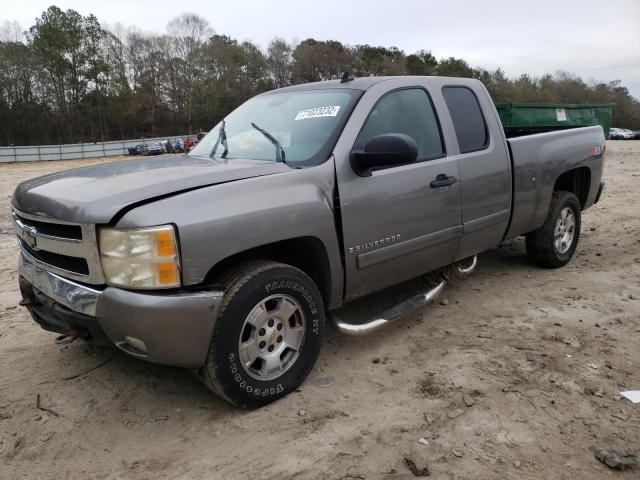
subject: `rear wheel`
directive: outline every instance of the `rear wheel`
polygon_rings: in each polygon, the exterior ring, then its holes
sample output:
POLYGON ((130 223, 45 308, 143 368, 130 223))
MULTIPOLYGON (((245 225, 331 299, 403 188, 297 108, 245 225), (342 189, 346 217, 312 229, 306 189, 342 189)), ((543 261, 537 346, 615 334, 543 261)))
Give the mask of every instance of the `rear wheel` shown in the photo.
POLYGON ((298 387, 309 373, 319 355, 321 334, 324 324, 324 311, 322 299, 314 282, 302 271, 291 266, 275 262, 259 261, 245 264, 231 271, 223 282, 225 294, 216 323, 207 360, 201 372, 205 384, 213 391, 234 405, 249 408, 259 407, 280 398, 298 387))
POLYGON ((538 265, 548 268, 557 268, 566 265, 570 260, 575 252, 579 240, 581 223, 581 209, 579 201, 573 193, 565 191, 554 191, 548 214, 544 224, 537 230, 526 235, 526 245, 528 254, 538 265))

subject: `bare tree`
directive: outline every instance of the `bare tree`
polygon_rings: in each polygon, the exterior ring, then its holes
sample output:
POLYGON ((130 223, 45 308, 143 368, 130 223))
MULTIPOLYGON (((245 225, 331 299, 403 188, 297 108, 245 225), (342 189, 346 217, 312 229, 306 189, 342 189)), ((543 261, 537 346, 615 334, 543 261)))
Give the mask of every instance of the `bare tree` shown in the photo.
POLYGON ((19 23, 15 21, 5 21, 0 27, 0 42, 6 42, 19 43, 25 41, 25 32, 19 23))
POLYGON ((291 76, 292 48, 286 41, 277 37, 270 42, 268 49, 268 55, 267 59, 270 72, 276 87, 280 88, 290 84, 291 76))
POLYGON ((184 93, 183 107, 188 121, 188 131, 193 133, 193 96, 194 84, 202 70, 198 69, 200 62, 198 56, 206 40, 214 34, 207 20, 194 13, 183 13, 170 21, 167 25, 167 31, 173 40, 172 46, 175 50, 175 62, 181 66, 181 76, 174 72, 173 77, 174 81, 181 79, 181 85, 175 82, 174 89, 176 93, 181 89, 184 93))

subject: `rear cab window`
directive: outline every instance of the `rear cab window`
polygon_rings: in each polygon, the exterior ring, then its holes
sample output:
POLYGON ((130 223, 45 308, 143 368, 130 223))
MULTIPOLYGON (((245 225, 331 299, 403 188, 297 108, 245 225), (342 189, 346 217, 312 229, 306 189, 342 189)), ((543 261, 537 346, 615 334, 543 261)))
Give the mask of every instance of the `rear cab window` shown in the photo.
POLYGON ((468 153, 485 149, 489 146, 489 136, 487 126, 478 100, 475 94, 470 88, 463 86, 446 86, 441 89, 451 117, 461 153, 468 153))
POLYGON ((406 134, 414 139, 418 147, 418 162, 444 157, 445 152, 438 120, 430 98, 424 88, 412 87, 393 91, 386 94, 378 101, 369 114, 354 144, 354 150, 362 150, 369 139, 378 135, 396 133, 406 134))

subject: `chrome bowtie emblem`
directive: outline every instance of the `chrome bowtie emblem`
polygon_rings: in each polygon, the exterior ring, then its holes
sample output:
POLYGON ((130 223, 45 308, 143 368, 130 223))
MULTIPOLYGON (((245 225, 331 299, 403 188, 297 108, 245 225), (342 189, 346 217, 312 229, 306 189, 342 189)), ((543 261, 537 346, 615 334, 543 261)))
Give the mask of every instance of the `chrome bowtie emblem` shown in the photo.
POLYGON ((38 250, 37 245, 37 229, 34 227, 33 227, 26 229, 24 232, 24 240, 27 245, 32 249, 34 250, 38 250))

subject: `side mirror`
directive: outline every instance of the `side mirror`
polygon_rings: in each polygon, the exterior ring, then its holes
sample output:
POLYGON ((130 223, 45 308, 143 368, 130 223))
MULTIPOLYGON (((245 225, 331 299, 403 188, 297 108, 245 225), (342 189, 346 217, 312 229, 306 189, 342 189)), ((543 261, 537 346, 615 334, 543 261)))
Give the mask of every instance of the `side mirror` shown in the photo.
POLYGON ((414 163, 418 155, 418 149, 417 144, 413 138, 405 134, 395 133, 376 135, 369 139, 365 145, 364 150, 360 151, 353 151, 351 154, 351 162, 354 169, 359 176, 371 176, 371 169, 414 163))

